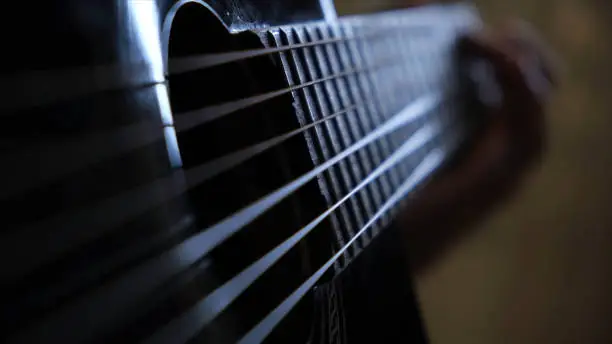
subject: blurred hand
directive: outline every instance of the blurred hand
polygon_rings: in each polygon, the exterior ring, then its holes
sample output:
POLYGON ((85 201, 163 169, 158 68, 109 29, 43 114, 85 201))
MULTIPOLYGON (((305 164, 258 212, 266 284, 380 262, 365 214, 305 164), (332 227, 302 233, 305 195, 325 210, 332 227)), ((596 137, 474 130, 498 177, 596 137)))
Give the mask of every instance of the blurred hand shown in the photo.
POLYGON ((451 170, 435 178, 416 195, 415 201, 401 217, 412 265, 416 272, 425 268, 449 246, 462 236, 467 229, 514 193, 526 172, 541 158, 544 150, 546 133, 544 113, 546 103, 555 83, 554 62, 532 30, 526 24, 518 22, 510 25, 499 31, 487 31, 462 39, 459 45, 460 53, 474 59, 483 59, 491 66, 499 96, 497 100, 485 103, 485 125, 480 135, 472 145, 464 158, 451 170))
POLYGON ((485 32, 463 39, 459 46, 461 53, 472 57, 486 59, 493 67, 494 76, 501 93, 500 102, 486 105, 486 125, 483 136, 474 148, 475 160, 490 163, 496 162, 500 173, 511 173, 518 172, 540 158, 544 148, 546 130, 545 126, 544 109, 555 82, 554 61, 534 32, 525 22, 515 22, 499 32, 485 32))

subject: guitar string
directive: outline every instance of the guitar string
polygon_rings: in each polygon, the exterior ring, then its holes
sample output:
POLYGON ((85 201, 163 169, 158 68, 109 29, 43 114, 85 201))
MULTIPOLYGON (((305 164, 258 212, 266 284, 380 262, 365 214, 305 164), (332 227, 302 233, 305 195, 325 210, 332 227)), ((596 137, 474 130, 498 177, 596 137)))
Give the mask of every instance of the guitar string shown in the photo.
POLYGON ((359 231, 330 259, 280 304, 267 315, 238 341, 239 344, 244 344, 261 343, 272 331, 278 324, 295 306, 315 284, 342 254, 382 216, 403 199, 434 171, 440 166, 446 153, 442 150, 436 150, 428 154, 409 177, 402 183, 396 191, 359 231))
MULTIPOLYGON (((111 131, 91 135, 80 141, 72 141, 55 144, 42 144, 6 154, 1 160, 9 162, 19 161, 19 163, 7 164, 0 194, 0 200, 35 188, 58 179, 63 176, 132 150, 148 145, 164 138, 165 134, 164 124, 153 123, 149 121, 126 126, 111 131), (45 173, 38 173, 40 166, 45 166, 45 173), (109 144, 109 142, 121 142, 121 145, 109 144), (84 158, 74 159, 76 155, 84 158), (24 156, 31 157, 23 160, 24 156)), ((192 111, 176 114, 174 119, 176 132, 183 133, 195 127, 280 96, 300 89, 360 72, 372 71, 386 65, 376 65, 347 71, 278 90, 207 107, 192 111)))
MULTIPOLYGON (((164 198, 171 198, 185 191, 184 189, 178 188, 170 192, 170 190, 175 182, 176 176, 173 176, 167 179, 172 179, 172 184, 156 183, 155 187, 149 188, 148 192, 141 192, 131 193, 132 199, 133 201, 135 196, 139 201, 134 202, 130 202, 125 199, 120 200, 114 199, 110 202, 104 202, 108 205, 117 207, 118 203, 122 205, 119 209, 138 209, 132 213, 138 213, 144 211, 148 208, 147 204, 151 204, 143 200, 151 200, 155 203, 163 202, 164 198), (154 188, 157 191, 163 190, 162 192, 154 192, 154 188), (138 207, 133 206, 133 204, 138 204, 138 207), (167 195, 170 197, 164 197, 163 195, 167 195), (161 193, 161 198, 159 195, 161 193)), ((123 215, 121 210, 117 211, 111 211, 110 214, 120 214, 116 216, 118 222, 127 220, 131 218, 128 214, 123 215)), ((76 221, 83 221, 84 218, 98 218, 101 216, 93 216, 81 213, 76 221)), ((101 215, 105 212, 98 209, 93 210, 96 214, 101 215)), ((105 220, 100 222, 107 224, 113 221, 102 216, 105 220)), ((215 175, 221 172, 219 168, 219 172, 209 172, 209 175, 215 175)), ((241 154, 244 159, 248 159, 245 154, 241 154)), ((206 171, 202 177, 206 180, 206 171)), ((95 227, 101 223, 97 223, 93 225, 95 227)), ((46 223, 52 227, 53 227, 53 224, 46 223)), ((201 169, 202 172, 209 169, 201 169)), ((43 248, 40 252, 45 252, 43 248)), ((293 135, 298 134, 295 131, 293 135)), ((255 149, 260 147, 251 147, 255 149)), ((236 152, 240 154, 245 152, 236 152)), ((226 161, 230 161, 233 159, 228 159, 226 161)), ((75 226, 70 226, 77 228, 76 224, 75 226)), ((104 225, 101 227, 109 227, 104 225)), ((65 222, 63 221, 55 221, 58 222, 65 222)))
MULTIPOLYGON (((116 64, 72 67, 68 68, 31 71, 21 72, 0 78, 0 90, 20 89, 28 92, 8 92, 12 95, 0 103, 0 115, 11 115, 16 111, 43 106, 57 102, 107 91, 117 91, 150 87, 167 82, 166 77, 174 74, 156 73, 155 67, 146 62, 139 61, 122 65, 116 64)), ((334 39, 328 41, 289 45, 276 48, 262 48, 224 53, 171 58, 168 65, 172 68, 177 68, 180 74, 201 68, 191 68, 203 63, 205 69, 232 62, 284 51, 334 43, 334 39)), ((337 39, 338 42, 361 38, 358 36, 337 39)), ((374 37, 384 32, 377 32, 368 36, 374 37)))
MULTIPOLYGON (((361 231, 357 234, 360 235, 362 232, 361 231)), ((352 239, 354 240, 351 240, 352 243, 355 239, 352 239)), ((347 244, 347 247, 349 244, 351 243, 347 244)), ((326 267, 329 268, 329 267, 330 266, 326 267)), ((279 321, 280 321, 280 320, 279 319, 279 321)), ((264 337, 265 337, 265 336, 264 335, 264 337)), ((262 338, 263 338, 263 337, 262 336, 262 338)))
MULTIPOLYGON (((2 188, 0 199, 5 199, 18 193, 23 192, 59 178, 80 168, 92 165, 104 159, 116 156, 124 152, 144 146, 163 138, 165 134, 163 130, 156 130, 156 124, 146 122, 121 128, 108 133, 104 133, 91 136, 76 144, 72 142, 55 145, 41 145, 10 153, 3 160, 8 161, 20 161, 19 157, 25 156, 38 157, 34 159, 28 159, 18 164, 11 164, 16 168, 7 170, 8 178, 4 178, 7 182, 2 188), (36 173, 41 161, 48 161, 45 173, 36 173), (101 144, 108 139, 120 140, 122 145, 101 144), (74 155, 87 157, 82 159, 73 159, 74 155), (28 162, 37 166, 24 167, 28 162), (23 175, 24 171, 29 174, 26 179, 23 175)), ((301 84, 274 91, 221 104, 211 106, 187 112, 175 114, 176 129, 181 132, 222 117, 234 112, 263 102, 293 91, 335 79, 394 65, 402 61, 396 60, 350 70, 301 84)))
POLYGON ((258 57, 300 49, 338 43, 354 40, 367 40, 376 38, 390 32, 396 31, 409 27, 397 26, 380 29, 362 34, 349 35, 342 37, 324 39, 314 42, 288 44, 283 46, 266 48, 260 48, 220 53, 212 53, 198 54, 187 56, 170 58, 168 64, 169 76, 171 76, 203 69, 215 67, 228 63, 246 60, 251 58, 258 57))
POLYGON ((360 183, 341 199, 282 243, 218 288, 181 315, 173 320, 162 329, 154 334, 147 342, 157 344, 179 342, 186 342, 194 336, 197 332, 220 314, 257 279, 329 216, 333 212, 347 202, 350 198, 369 185, 379 177, 431 141, 440 131, 440 126, 436 124, 431 124, 421 128, 408 140, 387 158, 360 183))
POLYGON ((344 37, 324 40, 316 42, 302 43, 270 48, 261 48, 238 51, 233 51, 221 53, 210 53, 170 58, 168 64, 169 71, 168 76, 172 76, 203 69, 214 67, 233 62, 242 61, 251 58, 285 52, 292 50, 310 47, 314 47, 318 45, 332 44, 359 38, 357 37, 344 37))
MULTIPOLYGON (((116 91, 148 87, 167 82, 166 75, 155 76, 154 67, 145 61, 130 63, 123 65, 117 64, 73 67, 69 68, 19 72, 21 73, 0 78, 0 89, 7 90, 16 88, 28 91, 15 94, 0 103, 1 115, 9 115, 18 110, 42 106, 56 102, 107 91, 116 91)), ((268 52, 264 49, 260 52, 256 49, 239 52, 230 52, 216 56, 200 57, 200 59, 220 61, 217 65, 225 64, 224 59, 230 58, 237 62, 240 58, 247 59, 260 53, 274 53, 273 51, 268 52)), ((174 66, 189 62, 193 63, 198 59, 186 57, 184 59, 170 62, 174 66)), ((288 50, 297 48, 292 46, 287 46, 288 50)), ((327 41, 321 44, 329 44, 327 41)), ((208 65, 212 67, 216 65, 208 65)))
MULTIPOLYGON (((366 102, 356 104, 304 127, 240 150, 186 171, 187 175, 188 185, 184 183, 182 176, 176 174, 143 187, 127 192, 116 197, 81 209, 76 215, 72 212, 68 212, 32 227, 21 228, 20 234, 36 235, 35 231, 47 228, 62 227, 65 234, 76 233, 81 228, 89 228, 88 234, 98 235, 108 228, 113 228, 147 210, 165 202, 172 198, 177 196, 205 181, 236 166, 310 128, 364 105, 366 102)), ((92 266, 87 273, 91 276, 101 275, 126 260, 125 256, 130 254, 119 253, 119 258, 115 257, 108 259, 101 266, 92 266)), ((139 252, 182 230, 177 229, 163 235, 149 237, 139 243, 139 252)), ((44 261, 44 259, 36 258, 32 255, 20 258, 22 264, 30 265, 30 269, 38 264, 34 260, 44 261)), ((49 239, 42 248, 36 249, 40 256, 51 245, 53 240, 49 239)), ((59 251, 66 251, 77 244, 61 241, 65 247, 59 251)), ((55 286, 51 294, 56 294, 69 287, 55 286)), ((12 238, 5 238, 9 247, 12 238)), ((62 285, 73 285, 68 281, 62 285)), ((172 226, 185 229, 186 226, 172 226)), ((76 240, 81 242, 89 237, 76 240)), ((47 296, 52 299, 52 295, 47 296)))
POLYGON ((248 206, 238 211, 188 239, 174 248, 184 258, 187 252, 195 257, 200 258, 219 245, 242 228, 252 222, 264 213, 320 174, 358 150, 427 114, 440 104, 440 98, 425 96, 412 103, 379 127, 339 154, 305 174, 248 206))
POLYGON ((191 111, 179 113, 175 114, 175 126, 178 132, 184 131, 220 118, 235 112, 258 104, 275 98, 285 94, 328 81, 359 73, 367 72, 386 67, 399 63, 398 59, 362 68, 354 68, 338 73, 281 89, 220 104, 209 106, 191 111))
POLYGON ((282 143, 295 136, 340 116, 348 113, 360 107, 364 106, 364 103, 360 103, 351 105, 344 109, 326 116, 323 118, 308 124, 303 127, 286 133, 273 138, 223 156, 212 161, 190 169, 185 172, 187 180, 190 186, 194 186, 199 184, 235 167, 256 156, 282 143))
POLYGON ((151 336, 145 342, 151 344, 157 344, 179 342, 187 342, 223 312, 253 283, 275 264, 291 249, 311 232, 333 212, 348 201, 354 195, 372 183, 383 174, 427 145, 431 143, 442 133, 447 133, 444 145, 452 150, 453 142, 460 139, 460 135, 456 133, 449 135, 445 130, 450 128, 453 124, 445 123, 431 122, 418 130, 394 152, 374 170, 358 185, 341 199, 291 236, 241 272, 236 275, 185 311, 151 336))
MULTIPOLYGON (((185 240, 179 244, 133 267, 108 285, 91 291, 74 302, 35 325, 41 332, 34 329, 22 332, 17 336, 27 342, 28 334, 45 333, 52 338, 54 330, 62 329, 66 326, 74 327, 74 319, 79 319, 80 315, 95 312, 101 315, 94 326, 103 327, 118 320, 116 315, 121 314, 137 301, 132 295, 145 295, 164 284, 169 278, 201 260, 213 249, 297 190, 312 180, 318 175, 356 151, 425 115, 439 105, 441 100, 439 96, 424 96, 409 105, 351 147, 307 173, 255 202, 185 240), (131 290, 126 295, 125 290, 131 290)), ((67 236, 57 236, 63 238, 67 236)))
MULTIPOLYGON (((78 232, 80 228, 88 228, 87 235, 117 226, 145 211, 169 200, 219 175, 296 136, 321 124, 348 113, 364 103, 353 105, 300 128, 236 151, 184 171, 187 182, 175 173, 168 177, 160 179, 143 187, 134 189, 93 205, 86 206, 78 210, 61 213, 51 218, 19 229, 15 236, 18 238, 24 235, 33 235, 48 228, 61 228, 65 235, 78 232)), ((60 251, 64 251, 79 244, 72 244, 62 239, 61 243, 65 248, 60 251)), ((8 247, 14 239, 9 235, 2 239, 8 247)), ((53 246, 51 239, 44 243, 45 247, 53 246)), ((35 258, 30 255, 30 258, 24 257, 22 264, 35 258)), ((37 253, 41 254, 46 251, 41 248, 37 253)), ((43 261, 49 257, 37 259, 43 261)), ((46 256, 54 256, 50 252, 46 256)), ((19 269, 24 269, 23 264, 19 269)))
MULTIPOLYGON (((59 252, 63 252, 101 235, 108 229, 119 225, 148 210, 184 193, 184 192, 209 178, 213 177, 250 158, 248 151, 258 154, 257 150, 266 144, 245 149, 241 152, 234 152, 232 157, 228 156, 219 158, 207 164, 205 169, 201 166, 185 171, 189 177, 187 186, 183 181, 179 172, 170 176, 111 198, 102 201, 94 205, 85 206, 78 210, 65 212, 25 227, 21 227, 19 231, 6 234, 3 242, 9 249, 12 241, 19 240, 21 234, 35 235, 46 228, 56 228, 64 233, 63 238, 72 238, 72 240, 55 240, 58 236, 51 237, 43 244, 34 242, 30 245, 40 246, 35 250, 39 255, 26 255, 20 258, 21 267, 26 266, 33 268, 40 265, 41 256, 53 256, 59 252), (81 231, 80 228, 89 228, 89 231, 81 231)), ((17 269, 17 265, 6 266, 7 272, 17 269)))

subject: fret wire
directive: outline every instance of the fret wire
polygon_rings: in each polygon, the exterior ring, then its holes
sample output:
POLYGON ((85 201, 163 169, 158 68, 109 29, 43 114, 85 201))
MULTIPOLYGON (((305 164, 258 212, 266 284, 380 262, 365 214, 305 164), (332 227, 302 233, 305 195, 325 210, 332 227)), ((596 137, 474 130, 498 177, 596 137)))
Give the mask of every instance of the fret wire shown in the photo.
MULTIPOLYGON (((312 138, 314 145, 309 151, 313 161, 323 159, 323 161, 330 159, 333 155, 340 152, 335 145, 332 135, 332 123, 328 123, 313 132, 312 138)), ((315 78, 318 76, 310 76, 310 70, 302 63, 307 54, 311 49, 304 49, 300 51, 292 51, 280 55, 288 76, 293 83, 315 78)), ((318 178, 317 183, 327 205, 336 201, 341 193, 341 186, 339 174, 346 170, 346 164, 342 163, 328 170, 318 178)), ((321 84, 317 84, 311 89, 303 89, 301 93, 296 93, 295 97, 299 102, 301 117, 315 119, 329 110, 321 108, 326 104, 319 102, 315 102, 312 94, 321 84)), ((345 206, 330 217, 334 234, 338 244, 344 245, 344 239, 340 228, 350 228, 349 209, 345 206)), ((280 30, 275 34, 276 40, 279 44, 287 43, 291 44, 296 37, 298 29, 293 30, 280 30)), ((345 261, 349 260, 348 252, 345 256, 345 261)))
MULTIPOLYGON (((334 235, 336 240, 333 244, 334 248, 343 246, 346 238, 350 237, 358 223, 361 213, 357 199, 355 197, 341 206, 332 219, 334 235)), ((335 202, 352 189, 353 185, 353 177, 350 172, 355 163, 355 156, 351 155, 346 160, 341 162, 326 175, 329 183, 332 198, 326 200, 328 204, 335 202)), ((324 73, 319 66, 324 63, 316 53, 321 47, 315 47, 297 52, 292 52, 297 74, 301 80, 313 79, 333 73, 324 73)), ((343 146, 342 137, 342 117, 338 120, 323 126, 318 134, 321 138, 319 144, 322 150, 323 156, 337 154, 350 145, 343 146)), ((305 108, 312 118, 316 118, 328 112, 332 111, 330 99, 333 95, 324 93, 322 89, 327 82, 316 85, 310 89, 304 91, 305 108)), ((292 40, 307 41, 312 39, 305 28, 301 30, 294 30, 293 34, 288 37, 290 43, 292 40)), ((350 262, 350 256, 348 252, 343 262, 350 262)), ((354 250, 360 249, 356 244, 354 250)))
POLYGON ((380 218, 390 209, 398 203, 431 174, 442 162, 446 153, 438 150, 429 153, 410 176, 399 186, 397 190, 368 222, 360 229, 356 235, 317 271, 245 335, 242 338, 238 343, 242 344, 261 343, 271 332, 281 320, 285 317, 343 253, 380 218))
MULTIPOLYGON (((373 121, 373 125, 384 122, 388 110, 384 105, 380 96, 380 92, 377 88, 376 75, 373 73, 363 73, 359 75, 361 78, 361 88, 363 93, 373 95, 373 101, 369 110, 373 121)), ((362 40, 351 42, 351 48, 355 59, 355 63, 359 66, 367 65, 373 62, 373 57, 371 52, 362 40)), ((393 170, 388 175, 387 184, 383 184, 383 195, 388 198, 394 188, 398 183, 400 179, 397 171, 393 170)), ((392 145, 389 137, 385 137, 380 143, 381 152, 383 158, 391 149, 392 145)), ((347 25, 347 29, 352 33, 358 28, 347 25)), ((367 30, 360 29, 361 33, 367 30)), ((383 220, 389 218, 385 216, 383 220)))
MULTIPOLYGON (((341 58, 344 65, 354 65, 359 66, 363 64, 357 45, 357 41, 350 41, 343 44, 339 44, 341 58)), ((347 78, 353 99, 358 99, 370 94, 366 88, 369 83, 366 75, 361 74, 347 78)), ((366 133, 376 126, 376 100, 368 103, 368 106, 364 113, 360 116, 361 120, 359 124, 362 128, 363 132, 366 133)), ((375 202, 375 208, 379 207, 383 202, 384 196, 390 194, 391 186, 389 174, 379 178, 379 186, 374 190, 375 202)), ((378 144, 370 146, 373 165, 379 164, 384 158, 384 151, 389 149, 385 149, 380 145, 384 145, 385 140, 381 140, 378 144)), ((334 28, 334 30, 339 30, 341 34, 354 34, 352 26, 348 25, 341 25, 343 26, 334 28)), ((401 86, 408 87, 408 83, 401 86)), ((374 232, 378 231, 375 227, 374 232)))
MULTIPOLYGON (((323 47, 318 47, 314 49, 316 56, 318 56, 320 72, 324 74, 343 70, 346 66, 341 66, 339 52, 337 49, 338 45, 327 45, 323 47)), ((342 108, 344 105, 353 101, 353 99, 349 99, 348 90, 347 78, 337 79, 325 83, 325 89, 328 91, 321 94, 326 95, 332 108, 342 108)), ((370 216, 374 213, 372 205, 373 192, 371 192, 374 187, 368 187, 365 192, 358 197, 356 197, 359 208, 360 208, 354 216, 356 224, 355 229, 351 228, 350 236, 354 235, 354 231, 365 223, 365 217, 370 216)), ((343 120, 338 122, 341 135, 341 141, 347 146, 349 146, 361 137, 360 129, 357 122, 364 119, 352 116, 346 116, 343 120)), ((356 184, 368 174, 366 167, 369 163, 368 149, 364 149, 359 151, 351 163, 352 167, 351 175, 353 176, 356 184)), ((324 26, 320 26, 311 32, 312 37, 316 39, 326 39, 329 37, 333 37, 334 33, 330 32, 331 28, 324 26)), ((364 236, 361 245, 365 248, 368 244, 368 239, 364 236)))
MULTIPOLYGON (((346 204, 345 209, 340 209, 341 218, 344 222, 342 227, 336 230, 342 237, 342 241, 336 239, 335 249, 343 246, 346 240, 352 236, 363 223, 363 206, 360 197, 354 197, 346 204)), ((348 158, 344 165, 340 165, 338 183, 340 188, 336 193, 336 199, 340 199, 344 193, 349 192, 359 181, 354 174, 359 168, 359 161, 361 157, 357 156, 364 151, 360 150, 348 158)), ((322 112, 333 111, 337 108, 341 108, 338 102, 339 95, 329 81, 321 84, 314 88, 313 105, 322 112)), ((336 72, 327 67, 331 62, 328 55, 323 54, 324 47, 318 46, 312 49, 306 50, 303 55, 311 73, 323 75, 336 72)), ((350 135, 344 117, 327 127, 332 149, 339 151, 351 146, 350 135)), ((303 33, 304 38, 312 40, 321 39, 317 36, 317 32, 321 27, 315 26, 303 33)), ((354 245, 352 253, 357 254, 361 249, 360 245, 354 245)), ((343 260, 343 264, 348 264, 351 258, 343 260)))
POLYGON ((292 248, 329 216, 333 212, 391 168, 395 166, 401 161, 422 147, 440 132, 440 126, 433 124, 422 128, 417 132, 374 170, 347 194, 337 202, 289 238, 237 275, 214 291, 150 338, 146 342, 155 344, 179 342, 186 342, 224 310, 257 279, 292 248), (199 323, 194 323, 194 317, 199 319, 199 323), (188 331, 187 326, 191 327, 188 331))
MULTIPOLYGON (((124 309, 138 300, 129 295, 143 295, 160 286, 175 274, 197 262, 227 239, 307 183, 318 175, 356 151, 425 115, 441 104, 441 98, 437 95, 422 97, 408 106, 351 147, 333 158, 281 188, 198 233, 164 252, 139 264, 109 285, 93 291, 68 307, 43 320, 35 327, 53 338, 52 329, 62 329, 69 324, 74 324, 74 320, 79 318, 78 314, 87 314, 104 309, 108 310, 109 305, 124 309), (127 295, 124 290, 131 290, 127 295)), ((118 314, 119 308, 114 311, 100 312, 100 317, 96 325, 99 329, 117 320, 110 314, 118 314)), ((18 334, 16 338, 28 342, 29 335, 39 333, 35 328, 18 334)), ((10 245, 4 239, 2 245, 10 245)), ((67 235, 57 236, 65 239, 67 235)), ((176 188, 170 188, 173 193, 176 188)))

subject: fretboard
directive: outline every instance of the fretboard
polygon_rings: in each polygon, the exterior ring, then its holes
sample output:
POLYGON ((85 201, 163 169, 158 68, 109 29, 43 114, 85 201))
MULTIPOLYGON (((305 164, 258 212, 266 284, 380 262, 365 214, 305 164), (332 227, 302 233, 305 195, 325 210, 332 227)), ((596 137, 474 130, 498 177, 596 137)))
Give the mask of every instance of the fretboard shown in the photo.
MULTIPOLYGON (((343 18, 333 24, 325 22, 271 29, 260 33, 264 46, 271 49, 295 48, 279 51, 280 63, 293 97, 293 104, 300 127, 323 121, 320 125, 304 133, 311 158, 317 167, 350 149, 348 156, 316 177, 327 206, 338 210, 330 214, 339 251, 359 233, 352 252, 358 252, 383 228, 392 220, 402 201, 387 206, 385 201, 396 196, 400 200, 406 197, 397 190, 411 190, 434 171, 461 143, 465 134, 465 123, 460 117, 461 100, 459 96, 454 45, 458 37, 474 29, 478 22, 474 14, 464 8, 445 11, 441 18, 439 9, 432 8, 421 12, 402 11, 375 15, 343 18), (367 231, 360 233, 366 223, 367 231)), ((350 250, 344 250, 344 260, 335 261, 335 269, 342 269, 352 254, 350 250)))

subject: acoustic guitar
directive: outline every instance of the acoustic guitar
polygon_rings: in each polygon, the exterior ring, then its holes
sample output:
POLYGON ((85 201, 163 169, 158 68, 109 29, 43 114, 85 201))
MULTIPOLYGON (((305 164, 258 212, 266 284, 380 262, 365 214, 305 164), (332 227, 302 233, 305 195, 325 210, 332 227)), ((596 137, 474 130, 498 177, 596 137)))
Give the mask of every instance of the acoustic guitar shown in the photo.
POLYGON ((0 242, 2 335, 5 343, 295 343, 426 342, 394 218, 411 194, 451 160, 475 126, 463 111, 468 100, 454 47, 458 37, 481 26, 477 12, 468 4, 434 5, 338 18, 331 1, 231 0, 50 0, 38 3, 14 1, 4 6, 1 110, 4 130, 1 137, 2 173, 0 189, 3 223, 0 242))

